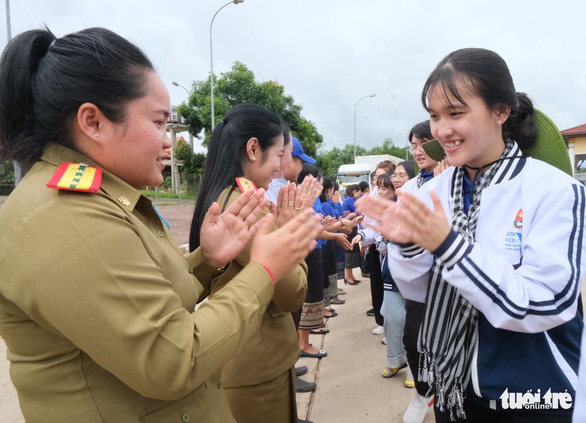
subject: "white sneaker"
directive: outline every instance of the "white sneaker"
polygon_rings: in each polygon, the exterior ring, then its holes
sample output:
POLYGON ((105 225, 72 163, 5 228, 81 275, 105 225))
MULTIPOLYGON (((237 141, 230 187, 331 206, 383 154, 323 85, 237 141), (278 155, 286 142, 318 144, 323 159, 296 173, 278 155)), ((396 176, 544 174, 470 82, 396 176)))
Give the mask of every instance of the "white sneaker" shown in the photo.
POLYGON ((433 407, 434 400, 434 396, 427 398, 417 393, 409 406, 406 410, 403 416, 403 423, 420 423, 424 421, 425 416, 429 409, 433 407))
POLYGON ((383 337, 381 341, 382 344, 387 345, 387 341, 386 337, 383 337))
POLYGON ((384 332, 384 327, 382 326, 377 326, 374 330, 373 328, 372 334, 377 335, 382 335, 384 332))

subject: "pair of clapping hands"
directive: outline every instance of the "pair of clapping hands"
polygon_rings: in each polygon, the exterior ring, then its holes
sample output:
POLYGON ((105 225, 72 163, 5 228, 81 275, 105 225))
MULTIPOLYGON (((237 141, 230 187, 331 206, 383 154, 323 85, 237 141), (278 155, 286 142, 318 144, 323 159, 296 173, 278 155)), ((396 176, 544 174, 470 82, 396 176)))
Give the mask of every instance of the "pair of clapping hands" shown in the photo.
POLYGON ((278 230, 271 232, 272 225, 275 221, 275 215, 271 213, 258 220, 268 200, 264 196, 265 189, 255 190, 251 188, 245 192, 221 214, 219 203, 213 203, 203 221, 200 234, 201 246, 203 256, 212 266, 221 268, 234 259, 252 239, 250 258, 250 263, 257 263, 269 269, 275 281, 280 280, 287 274, 313 250, 316 244, 315 238, 322 229, 317 215, 314 215, 312 207, 301 209, 280 226, 278 230))

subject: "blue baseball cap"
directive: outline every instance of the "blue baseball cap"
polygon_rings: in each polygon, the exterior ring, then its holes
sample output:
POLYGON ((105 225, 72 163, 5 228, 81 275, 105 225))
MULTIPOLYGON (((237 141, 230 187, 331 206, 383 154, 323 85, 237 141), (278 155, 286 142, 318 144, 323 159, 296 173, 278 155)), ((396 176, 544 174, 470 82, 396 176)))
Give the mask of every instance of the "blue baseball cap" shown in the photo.
POLYGON ((312 158, 305 154, 302 146, 300 142, 296 137, 292 136, 293 147, 292 150, 292 157, 298 157, 304 161, 311 164, 315 164, 316 160, 312 158))

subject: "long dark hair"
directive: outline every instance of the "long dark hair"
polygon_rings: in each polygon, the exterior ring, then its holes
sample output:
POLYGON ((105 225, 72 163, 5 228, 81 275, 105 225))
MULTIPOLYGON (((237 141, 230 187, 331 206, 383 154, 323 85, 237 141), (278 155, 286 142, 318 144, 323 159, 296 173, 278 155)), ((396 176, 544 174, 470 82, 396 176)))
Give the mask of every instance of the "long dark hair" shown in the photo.
POLYGON ((537 130, 533 121, 533 106, 531 100, 523 93, 517 93, 510 72, 506 63, 496 52, 479 48, 465 48, 453 52, 440 61, 436 68, 429 76, 424 86, 421 99, 424 106, 427 110, 427 97, 430 90, 439 84, 445 93, 449 93, 464 105, 467 105, 458 91, 456 85, 458 81, 466 82, 467 87, 485 102, 486 106, 491 109, 501 104, 512 107, 510 115, 502 127, 503 136, 513 138, 522 149, 530 147, 536 139, 537 130))
POLYGON ((48 29, 32 30, 19 34, 8 44, 0 60, 0 158, 15 160, 28 166, 39 159, 48 143, 59 143, 74 149, 71 127, 80 106, 85 103, 93 103, 112 122, 121 122, 125 120, 128 103, 147 94, 145 90, 146 71, 154 69, 151 62, 139 48, 122 37, 104 28, 90 28, 58 38, 48 29))
POLYGON ((282 120, 272 112, 260 106, 252 104, 241 104, 230 109, 223 119, 217 123, 211 135, 202 179, 202 183, 193 215, 189 240, 191 252, 200 246, 199 232, 205 216, 212 203, 216 201, 225 188, 236 185, 235 178, 243 176, 242 164, 246 159, 246 145, 251 138, 257 138, 262 152, 261 162, 267 159, 265 151, 275 144, 278 136, 284 134, 285 126, 282 120))
POLYGON ((323 178, 322 177, 321 173, 315 165, 313 164, 308 163, 304 162, 302 165, 302 168, 298 175, 296 183, 298 184, 302 183, 306 176, 310 175, 314 177, 319 180, 323 178))

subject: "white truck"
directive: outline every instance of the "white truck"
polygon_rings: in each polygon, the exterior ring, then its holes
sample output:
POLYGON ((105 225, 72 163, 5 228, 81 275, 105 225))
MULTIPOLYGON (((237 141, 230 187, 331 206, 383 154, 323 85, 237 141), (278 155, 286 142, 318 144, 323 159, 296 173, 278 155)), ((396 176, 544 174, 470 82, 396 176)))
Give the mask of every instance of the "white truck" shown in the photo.
POLYGON ((368 155, 366 156, 356 156, 354 164, 346 164, 339 167, 337 178, 342 196, 345 194, 345 188, 349 185, 358 184, 362 181, 368 182, 370 187, 371 180, 370 176, 374 171, 379 163, 385 160, 390 160, 397 164, 404 159, 389 155, 368 155))

